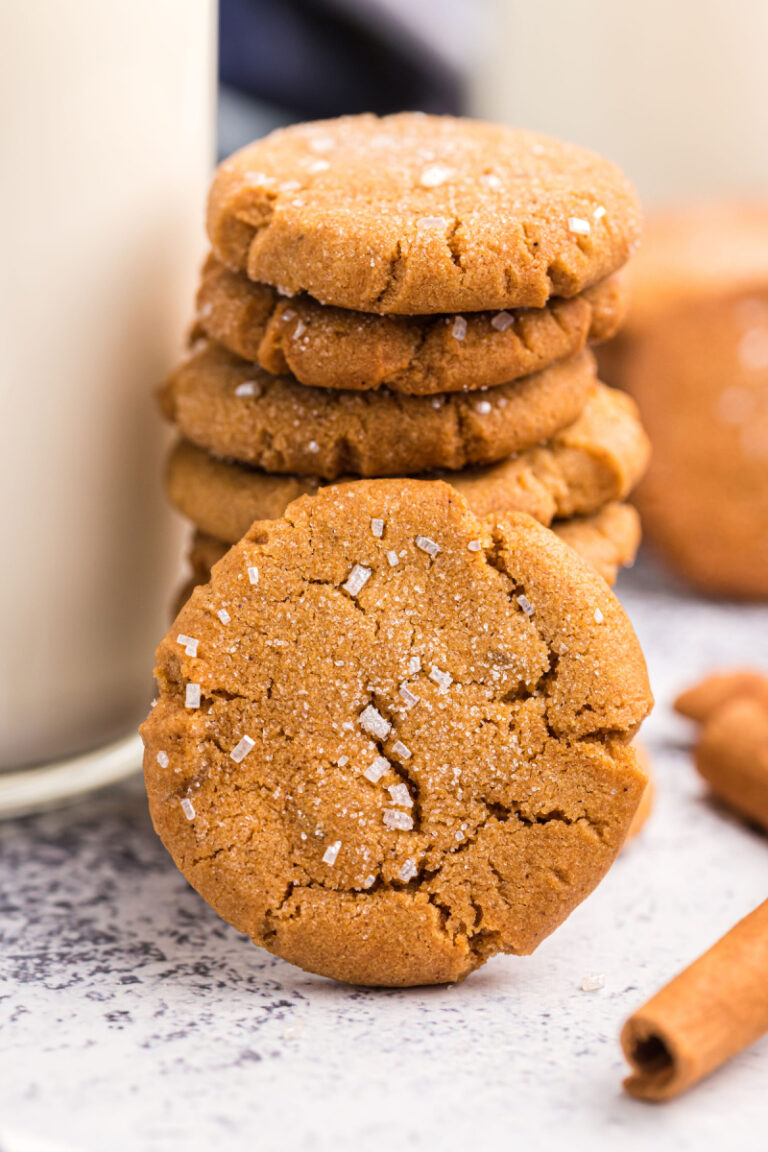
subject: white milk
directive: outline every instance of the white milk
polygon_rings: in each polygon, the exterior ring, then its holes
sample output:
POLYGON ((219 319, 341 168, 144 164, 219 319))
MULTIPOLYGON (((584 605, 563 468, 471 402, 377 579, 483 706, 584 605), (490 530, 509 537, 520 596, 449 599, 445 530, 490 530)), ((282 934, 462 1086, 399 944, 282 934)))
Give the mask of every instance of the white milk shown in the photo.
POLYGON ((763 0, 571 0, 489 0, 476 8, 486 50, 475 82, 474 103, 476 114, 549 133, 596 149, 626 169, 647 203, 702 194, 763 189, 768 185, 768 99, 766 95, 766 47, 768 43, 768 4, 763 0))
POLYGON ((164 433, 151 393, 178 354, 191 309, 196 273, 203 250, 203 211, 213 157, 215 0, 19 0, 0 6, 0 231, 0 354, 3 404, 0 473, 3 557, 0 572, 0 768, 42 761, 93 747, 128 732, 149 707, 154 647, 167 626, 178 554, 178 532, 162 500, 161 479, 164 433))

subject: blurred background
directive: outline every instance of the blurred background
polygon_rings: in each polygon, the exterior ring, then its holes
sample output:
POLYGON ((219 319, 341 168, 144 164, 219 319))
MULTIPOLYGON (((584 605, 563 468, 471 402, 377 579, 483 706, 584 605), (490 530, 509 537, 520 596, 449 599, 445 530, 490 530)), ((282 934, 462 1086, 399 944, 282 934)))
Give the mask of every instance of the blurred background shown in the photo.
POLYGON ((432 113, 465 113, 479 41, 478 5, 466 0, 317 0, 224 0, 220 3, 218 151, 221 157, 274 127, 291 122, 368 111, 382 114, 415 108, 432 113))
POLYGON ((768 7, 760 0, 649 0, 638 6, 606 0, 536 0, 536 4, 508 0, 220 0, 220 54, 219 155, 224 155, 280 123, 366 111, 383 113, 416 108, 431 112, 473 114, 549 133, 598 150, 626 169, 648 204, 687 195, 764 188, 768 182, 768 106, 764 86, 764 61, 768 35, 768 7))

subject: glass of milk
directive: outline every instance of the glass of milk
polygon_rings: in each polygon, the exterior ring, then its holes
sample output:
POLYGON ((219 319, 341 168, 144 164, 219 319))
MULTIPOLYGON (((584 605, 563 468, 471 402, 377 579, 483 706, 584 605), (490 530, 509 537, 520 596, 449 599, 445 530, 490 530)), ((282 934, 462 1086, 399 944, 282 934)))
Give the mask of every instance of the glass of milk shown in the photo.
POLYGON ((0 459, 3 555, 0 589, 0 811, 27 808, 38 798, 54 799, 139 765, 135 726, 149 707, 154 646, 167 627, 178 563, 178 531, 162 499, 161 476, 165 436, 152 393, 180 350, 203 248, 204 202, 212 165, 215 88, 215 0, 25 0, 0 7, 0 108, 2 260, 0 264, 0 348, 4 413, 0 459))

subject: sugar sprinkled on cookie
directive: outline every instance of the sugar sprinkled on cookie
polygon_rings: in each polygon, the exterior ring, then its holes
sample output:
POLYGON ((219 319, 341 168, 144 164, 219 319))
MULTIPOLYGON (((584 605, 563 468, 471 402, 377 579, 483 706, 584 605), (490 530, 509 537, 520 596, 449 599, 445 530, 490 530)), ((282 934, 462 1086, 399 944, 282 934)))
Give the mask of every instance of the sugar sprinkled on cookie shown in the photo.
MULTIPOLYGON (((204 266, 198 297, 198 327, 235 354, 276 375, 289 372, 304 385, 340 390, 367 391, 388 387, 389 391, 425 395, 464 391, 509 383, 576 354, 588 343, 601 343, 616 333, 626 313, 629 294, 621 275, 610 276, 572 299, 554 298, 545 308, 471 312, 464 315, 384 316, 321 305, 306 294, 293 298, 288 307, 273 287, 248 280, 210 255, 204 266)), ((235 387, 237 396, 255 395, 255 381, 235 387)))
POLYGON ((587 349, 574 359, 556 363, 517 381, 496 386, 477 396, 476 392, 452 392, 442 396, 396 394, 384 389, 376 393, 304 386, 289 376, 273 376, 211 342, 180 365, 168 380, 164 393, 165 409, 186 437, 218 456, 243 461, 271 473, 291 472, 334 479, 345 472, 374 476, 407 473, 441 467, 455 468, 494 461, 547 440, 578 417, 596 386, 595 359, 587 349), (243 376, 252 384, 255 373, 259 388, 245 396, 238 393, 243 376))
POLYGON ((285 287, 293 296, 302 291, 327 304, 371 313, 416 314, 543 306, 551 296, 574 296, 624 264, 638 239, 640 216, 637 197, 623 174, 606 160, 579 147, 506 126, 467 119, 406 113, 381 118, 365 115, 281 129, 237 152, 219 168, 208 203, 208 234, 220 261, 259 282, 285 287), (332 133, 334 144, 319 160, 312 141, 332 133), (611 227, 591 227, 601 207, 611 220, 611 227), (299 196, 285 184, 299 183, 299 196))
POLYGON ((402 985, 460 980, 496 951, 530 952, 598 882, 619 849, 646 782, 627 743, 651 704, 644 664, 630 624, 606 585, 552 535, 525 515, 480 523, 453 488, 440 482, 384 480, 328 488, 292 503, 281 520, 258 523, 216 566, 210 584, 196 590, 158 651, 159 702, 144 725, 146 779, 154 824, 183 873, 219 913, 257 943, 312 971, 355 983, 402 985), (354 597, 343 588, 356 564, 371 573, 354 597), (196 658, 176 642, 179 635, 200 638, 196 658), (374 518, 386 523, 386 542, 370 530, 374 518), (259 582, 251 585, 243 572, 258 565, 259 582), (532 617, 518 603, 522 595, 536 606, 532 617), (228 625, 216 613, 223 601, 228 605, 228 625), (418 536, 436 547, 426 552, 415 543, 418 536), (400 692, 405 681, 416 705, 400 692))

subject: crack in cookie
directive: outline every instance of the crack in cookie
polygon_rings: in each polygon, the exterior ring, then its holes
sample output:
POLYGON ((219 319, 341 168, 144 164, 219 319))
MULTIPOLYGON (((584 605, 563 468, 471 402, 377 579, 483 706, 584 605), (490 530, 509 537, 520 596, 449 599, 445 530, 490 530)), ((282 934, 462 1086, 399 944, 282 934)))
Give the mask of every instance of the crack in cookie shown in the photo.
POLYGON ((630 625, 607 586, 550 533, 524 514, 493 523, 477 521, 456 491, 444 483, 397 480, 346 484, 291 503, 282 520, 256 524, 217 565, 209 585, 196 591, 158 651, 159 701, 144 726, 146 780, 154 824, 184 874, 221 915, 266 948, 312 971, 353 982, 400 985, 461 979, 496 951, 530 952, 598 882, 620 847, 646 782, 628 743, 651 704, 644 664, 630 625))

